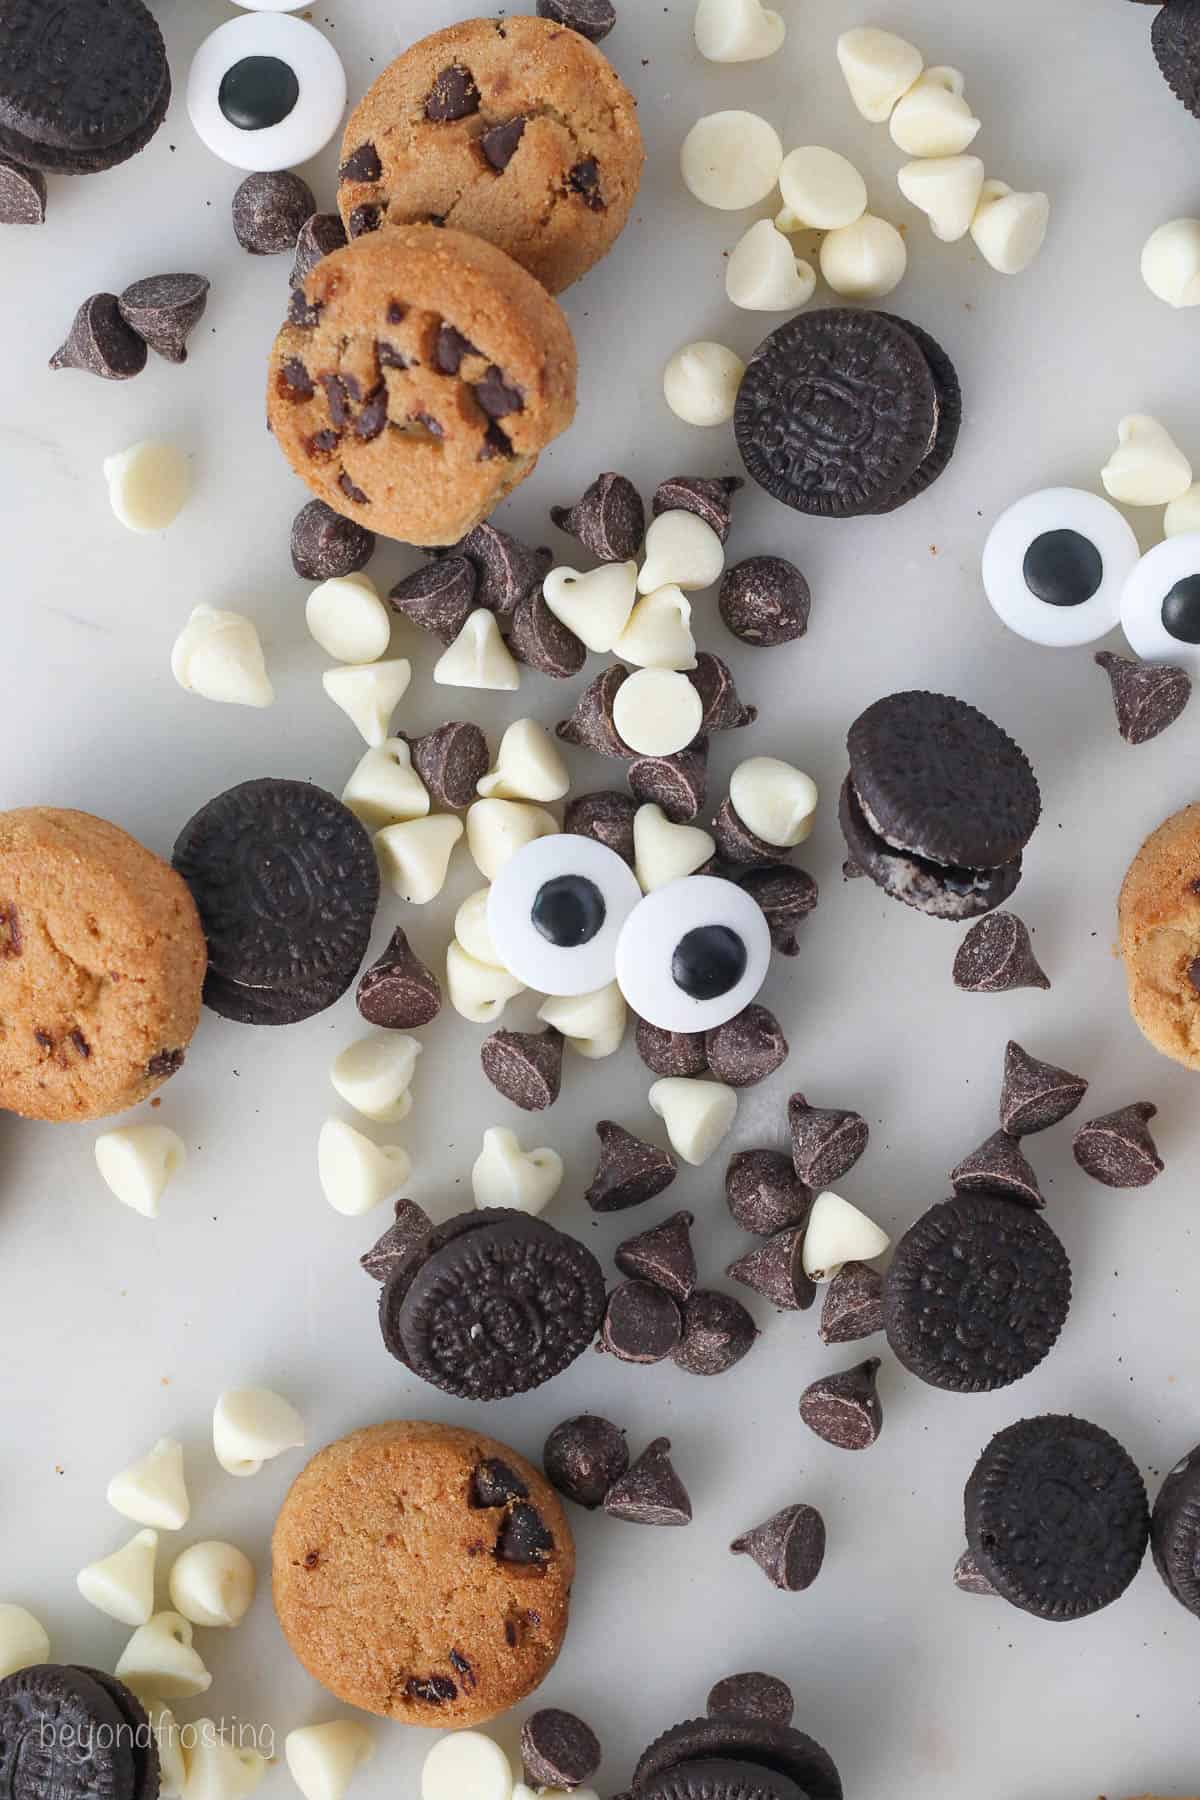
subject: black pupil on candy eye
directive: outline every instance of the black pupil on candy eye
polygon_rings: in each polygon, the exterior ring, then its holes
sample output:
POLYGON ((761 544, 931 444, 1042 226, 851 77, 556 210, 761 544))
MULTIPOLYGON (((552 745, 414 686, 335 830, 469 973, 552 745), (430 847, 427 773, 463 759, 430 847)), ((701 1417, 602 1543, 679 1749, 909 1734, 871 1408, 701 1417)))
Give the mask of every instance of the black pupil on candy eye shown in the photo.
POLYGON ((744 976, 748 962, 746 947, 741 937, 727 926, 714 925, 696 928, 686 934, 678 943, 673 954, 671 969, 673 981, 684 993, 699 1001, 718 999, 731 991, 744 976))
POLYGON ((294 110, 299 98, 299 85, 294 69, 280 59, 267 56, 252 56, 241 59, 227 70, 220 84, 218 104, 225 118, 236 128, 247 131, 267 129, 281 122, 294 110))
POLYGON ((1167 632, 1177 640, 1192 644, 1200 644, 1200 572, 1180 579, 1166 595, 1162 608, 1162 623, 1167 632))
POLYGON ((531 907, 531 920, 537 931, 553 945, 563 948, 577 948, 590 942, 603 927, 606 915, 604 898, 599 888, 585 877, 566 875, 551 879, 541 886, 531 907))
POLYGON ((1046 604, 1058 607, 1073 607, 1089 601, 1102 585, 1104 571, 1102 557, 1091 540, 1070 529, 1064 528, 1043 533, 1033 540, 1026 552, 1023 565, 1024 582, 1032 594, 1046 604))

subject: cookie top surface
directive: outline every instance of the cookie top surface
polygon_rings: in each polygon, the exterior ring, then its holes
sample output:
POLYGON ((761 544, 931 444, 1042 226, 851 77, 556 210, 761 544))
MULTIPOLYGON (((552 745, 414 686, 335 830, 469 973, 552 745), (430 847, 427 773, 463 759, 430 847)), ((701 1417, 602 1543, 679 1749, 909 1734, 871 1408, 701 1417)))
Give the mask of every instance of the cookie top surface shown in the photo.
POLYGON ((124 1712, 88 1672, 60 1665, 35 1665, 0 1680, 0 1794, 7 1800, 91 1800, 136 1800, 134 1753, 129 1744, 124 1712))
POLYGON ((1149 1511, 1142 1476, 1124 1448, 1100 1426, 1064 1415, 1047 1415, 1014 1423, 991 1440, 968 1481, 965 1496, 966 1532, 970 1548, 993 1586, 1008 1601, 1045 1619, 1066 1620, 1087 1616, 1115 1600, 1135 1577, 1144 1555, 1149 1531, 1149 1511))
POLYGON ((482 1722, 520 1702, 541 1683, 557 1656, 566 1631, 575 1558, 571 1532, 559 1501, 539 1471, 503 1444, 464 1429, 404 1420, 368 1427, 323 1449, 301 1473, 283 1503, 273 1534, 273 1593, 280 1624, 295 1655, 313 1677, 346 1703, 410 1724, 442 1729, 482 1722), (541 1528, 536 1561, 509 1561, 514 1515, 521 1517, 531 1508, 541 1528))
POLYGON ((179 1067, 198 1022, 206 953, 200 921, 187 887, 170 867, 113 824, 80 812, 33 807, 0 816, 0 1107, 37 1119, 68 1120, 98 1117, 134 1106, 179 1067))
POLYGON ((1189 1611, 1200 1618, 1200 1447, 1196 1447, 1170 1471, 1157 1497, 1152 1514, 1151 1547, 1156 1568, 1171 1593, 1189 1611))
POLYGON ((156 21, 141 0, 11 0, 0 13, 0 125, 45 146, 85 154, 114 146, 137 132, 155 112, 170 83, 164 42, 156 21))
POLYGON ((787 1777, 748 1763, 718 1760, 707 1760, 680 1764, 657 1775, 638 1793, 648 1800, 808 1800, 801 1789, 787 1777))
POLYGON ((892 846, 940 863, 986 869, 1009 863, 1019 856, 1037 826, 1041 809, 1040 791, 1028 758, 1006 733, 981 711, 953 697, 911 690, 884 697, 863 712, 850 728, 848 742, 853 786, 867 823, 892 846))
POLYGON ((931 1385, 962 1392, 986 1391, 1018 1381, 1046 1356, 1061 1332, 1070 1305, 1071 1269, 1061 1242, 1040 1216, 1022 1203, 982 1193, 930 1207, 900 1239, 884 1285, 884 1322, 892 1349, 905 1366, 931 1385))
POLYGON ((604 54, 584 37, 548 19, 517 17, 467 20, 419 41, 386 69, 351 116, 343 140, 339 207, 350 236, 379 224, 444 223, 501 247, 554 294, 571 285, 608 251, 626 222, 639 186, 645 154, 634 101, 604 54))
POLYGON ((851 777, 846 778, 839 797, 839 822, 853 863, 865 872, 887 895, 929 916, 960 923, 983 916, 1010 898, 1022 878, 1021 858, 996 868, 976 869, 938 863, 893 847, 870 828, 858 801, 851 777))
POLYGON ((800 314, 767 337, 752 356, 737 396, 734 424, 739 450, 751 475, 768 493, 800 512, 843 518, 882 508, 911 479, 936 442, 937 394, 931 369, 915 338, 899 323, 874 312, 833 308, 800 314))
POLYGON ((892 511, 921 495, 944 473, 954 454, 962 424, 963 400, 961 385, 954 363, 939 343, 919 325, 891 314, 882 314, 891 322, 899 326, 915 340, 929 367, 934 383, 937 400, 937 422, 933 442, 913 473, 881 507, 880 511, 892 511))
POLYGON ((570 424, 575 408, 576 351, 566 319, 555 301, 503 251, 460 231, 415 225, 390 227, 326 255, 309 273, 271 352, 267 416, 280 447, 299 476, 333 509, 381 535, 428 546, 456 543, 532 471, 541 450, 570 424))
POLYGON ((1119 905, 1120 950, 1125 963, 1131 1012, 1145 1036, 1163 1054, 1192 1069, 1200 1069, 1200 989, 1192 973, 1200 974, 1200 806, 1196 803, 1171 816, 1151 834, 1136 855, 1123 883, 1119 905))
POLYGON ((718 1762, 747 1765, 754 1772, 766 1771, 796 1785, 809 1800, 842 1800, 842 1784, 836 1766, 826 1750, 801 1730, 765 1721, 724 1717, 691 1719, 670 1728, 647 1748, 637 1765, 632 1786, 638 1794, 669 1771, 685 1769, 693 1764, 718 1762))

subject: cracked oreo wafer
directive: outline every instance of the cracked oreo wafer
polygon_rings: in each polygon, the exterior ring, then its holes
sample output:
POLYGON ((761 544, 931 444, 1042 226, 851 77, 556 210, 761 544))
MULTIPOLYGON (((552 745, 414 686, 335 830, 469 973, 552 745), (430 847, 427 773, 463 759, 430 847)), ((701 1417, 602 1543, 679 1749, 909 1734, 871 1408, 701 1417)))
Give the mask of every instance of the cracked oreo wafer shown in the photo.
POLYGON ((1156 1568, 1169 1591, 1188 1611, 1200 1618, 1200 1447, 1196 1447, 1172 1469, 1158 1494, 1153 1511, 1151 1530, 1151 1547, 1156 1568))
POLYGON ((796 1785, 809 1800, 842 1800, 842 1782, 829 1752, 805 1733, 789 1726, 723 1715, 715 1718, 691 1719, 670 1728, 645 1750, 636 1768, 633 1783, 634 1793, 657 1792, 653 1785, 665 1772, 717 1761, 743 1766, 749 1774, 765 1770, 796 1785))

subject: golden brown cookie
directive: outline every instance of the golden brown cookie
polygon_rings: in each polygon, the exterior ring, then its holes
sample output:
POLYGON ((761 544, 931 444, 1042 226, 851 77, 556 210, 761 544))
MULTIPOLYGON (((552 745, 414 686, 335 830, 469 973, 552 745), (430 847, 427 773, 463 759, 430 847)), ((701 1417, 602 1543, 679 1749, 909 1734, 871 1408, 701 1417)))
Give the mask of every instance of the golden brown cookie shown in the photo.
POLYGON ((469 231, 501 247, 554 294, 567 288, 607 253, 626 223, 639 186, 645 154, 634 100, 602 52, 578 34, 546 18, 516 16, 465 21, 419 41, 385 70, 352 115, 343 138, 339 208, 351 238, 392 223, 431 222, 469 231))
POLYGON ((311 1675, 344 1702, 411 1724, 444 1729, 485 1721, 518 1703, 542 1682, 559 1653, 566 1631, 575 1557, 571 1533, 558 1499, 540 1472, 503 1444, 461 1428, 402 1420, 360 1430, 320 1451, 293 1484, 277 1519, 273 1540, 273 1594, 278 1617, 292 1650, 311 1675))
POLYGON ((500 250, 462 232, 415 224, 364 237, 320 260, 294 295, 289 320, 280 331, 270 360, 268 418, 282 451, 307 485, 336 511, 387 537, 434 548, 458 542, 533 470, 540 451, 570 424, 575 409, 576 351, 565 316, 535 280, 500 250))
POLYGON ((195 905, 183 881, 171 868, 116 826, 82 812, 34 808, 0 814, 0 1107, 29 1117, 57 1121, 97 1118, 136 1105, 179 1068, 198 1021, 207 950, 195 905))
POLYGON ((1119 902, 1120 948, 1126 966, 1131 1014, 1147 1038, 1160 1052, 1192 1069, 1200 1069, 1200 804, 1193 804, 1165 821, 1142 846, 1126 876, 1119 902))

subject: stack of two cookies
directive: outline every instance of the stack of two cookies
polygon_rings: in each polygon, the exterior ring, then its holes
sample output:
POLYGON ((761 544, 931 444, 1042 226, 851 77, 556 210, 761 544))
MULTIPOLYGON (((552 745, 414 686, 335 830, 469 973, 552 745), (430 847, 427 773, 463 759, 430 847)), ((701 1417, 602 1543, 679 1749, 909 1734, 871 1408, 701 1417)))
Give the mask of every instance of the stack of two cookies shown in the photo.
POLYGON ((296 294, 272 356, 267 400, 272 431, 296 472, 332 508, 384 536, 434 548, 457 542, 531 472, 540 451, 572 421, 575 403, 576 353, 568 323, 554 298, 606 254, 624 226, 637 191, 644 155, 633 99, 601 51, 584 37, 548 19, 468 20, 421 41, 386 69, 349 121, 343 144, 339 205, 351 243, 318 263, 296 294))

